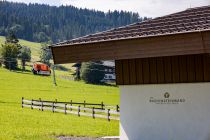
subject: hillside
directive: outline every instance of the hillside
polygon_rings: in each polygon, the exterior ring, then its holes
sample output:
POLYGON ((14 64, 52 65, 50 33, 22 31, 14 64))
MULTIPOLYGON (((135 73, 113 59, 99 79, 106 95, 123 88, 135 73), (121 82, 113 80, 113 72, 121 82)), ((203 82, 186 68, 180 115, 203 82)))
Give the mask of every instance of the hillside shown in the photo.
MULTIPOLYGON (((40 60, 40 53, 41 43, 33 42, 21 39, 19 39, 19 44, 22 46, 26 46, 30 48, 31 50, 31 62, 35 62, 40 60)), ((74 72, 74 68, 72 68, 72 66, 74 63, 68 63, 70 64, 65 64, 59 65, 70 70, 73 70, 74 72)), ((0 36, 0 48, 2 43, 3 45, 5 42, 5 38, 4 36, 0 36)), ((69 77, 70 73, 66 72, 62 72, 58 71, 57 73, 62 73, 62 75, 68 75, 69 77)))
POLYGON ((119 121, 113 121, 109 122, 105 119, 94 119, 90 117, 79 117, 76 115, 65 115, 62 113, 53 113, 50 111, 46 111, 32 110, 28 108, 21 109, 21 98, 24 97, 27 99, 36 99, 41 98, 45 100, 53 100, 57 99, 60 101, 65 101, 67 102, 71 100, 78 102, 82 102, 85 100, 92 103, 99 103, 102 101, 107 104, 115 105, 119 103, 119 89, 116 87, 91 85, 79 82, 64 80, 57 78, 57 87, 53 86, 51 77, 35 76, 28 72, 10 72, 10 71, 0 67, 0 136, 0 140, 18 140, 16 139, 25 140, 52 140, 59 136, 91 136, 93 137, 119 135, 119 121))
POLYGON ((123 11, 117 11, 105 13, 100 11, 91 10, 85 9, 81 9, 71 6, 62 6, 58 7, 41 4, 29 4, 29 5, 22 3, 16 3, 10 2, 0 1, 0 35, 4 36, 8 34, 8 32, 14 32, 17 36, 19 38, 31 41, 40 42, 51 40, 54 42, 57 42, 78 37, 97 32, 129 24, 147 19, 148 18, 140 18, 138 14, 139 13, 135 13, 123 11))
MULTIPOLYGON (((32 60, 35 61, 39 60, 39 53, 41 46, 41 44, 40 43, 32 42, 20 39, 19 40, 19 44, 22 46, 26 46, 30 48, 31 50, 32 60)), ((4 36, 0 36, 0 46, 2 43, 3 45, 5 41, 5 37, 4 36)))

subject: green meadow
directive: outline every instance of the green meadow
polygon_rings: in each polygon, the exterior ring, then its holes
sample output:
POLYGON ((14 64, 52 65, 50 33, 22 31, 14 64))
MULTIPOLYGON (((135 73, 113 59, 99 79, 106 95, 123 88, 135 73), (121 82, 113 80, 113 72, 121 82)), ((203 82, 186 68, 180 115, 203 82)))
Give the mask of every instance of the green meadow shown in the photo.
POLYGON ((88 117, 79 117, 71 114, 66 115, 62 113, 53 113, 49 111, 44 111, 44 112, 34 109, 32 110, 28 108, 21 108, 21 98, 23 97, 26 99, 36 99, 41 98, 45 100, 49 100, 68 101, 72 100, 78 102, 82 102, 86 99, 86 102, 95 103, 99 103, 102 101, 106 104, 114 105, 119 104, 119 90, 117 87, 109 86, 102 86, 86 84, 83 82, 77 82, 68 80, 60 79, 59 76, 65 73, 61 72, 57 72, 57 82, 58 86, 54 86, 52 81, 52 77, 40 76, 36 76, 31 74, 31 72, 26 72, 10 71, 0 67, 0 140, 47 140, 56 139, 57 136, 85 136, 92 137, 111 136, 115 136, 119 135, 119 121, 111 121, 109 122, 105 119, 101 119, 97 118, 95 119, 88 117))
MULTIPOLYGON (((20 45, 29 47, 31 50, 32 60, 39 60, 39 51, 40 53, 41 44, 40 43, 32 42, 20 39, 19 38, 19 43, 20 45)), ((5 43, 5 37, 4 36, 0 36, 0 46, 5 43)))

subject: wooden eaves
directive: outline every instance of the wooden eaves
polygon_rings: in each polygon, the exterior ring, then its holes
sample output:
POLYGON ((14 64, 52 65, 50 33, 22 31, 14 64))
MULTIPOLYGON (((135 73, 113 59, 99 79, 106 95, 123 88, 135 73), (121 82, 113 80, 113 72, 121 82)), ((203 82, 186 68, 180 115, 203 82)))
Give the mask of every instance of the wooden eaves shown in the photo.
POLYGON ((184 11, 150 20, 139 23, 137 23, 114 29, 94 34, 60 43, 52 45, 51 48, 53 55, 54 63, 57 64, 77 62, 82 62, 98 60, 117 60, 126 59, 143 58, 156 57, 171 56, 180 55, 201 54, 210 53, 210 6, 202 6, 204 7, 192 8, 188 9, 184 11))
POLYGON ((144 37, 138 38, 122 39, 107 41, 102 41, 80 44, 81 43, 70 45, 59 45, 55 47, 51 47, 55 64, 92 61, 97 60, 118 60, 122 59, 143 58, 152 57, 169 56, 182 55, 195 54, 210 53, 210 30, 202 30, 204 31, 189 32, 173 34, 169 34, 165 35, 144 37))

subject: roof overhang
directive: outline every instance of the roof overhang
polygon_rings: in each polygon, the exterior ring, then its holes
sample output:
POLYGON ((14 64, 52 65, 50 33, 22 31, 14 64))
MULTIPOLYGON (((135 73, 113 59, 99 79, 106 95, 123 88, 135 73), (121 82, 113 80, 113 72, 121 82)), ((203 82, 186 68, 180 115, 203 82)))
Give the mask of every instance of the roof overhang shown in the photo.
POLYGON ((122 39, 106 41, 102 41, 87 43, 81 43, 70 45, 60 45, 54 47, 52 46, 50 47, 52 51, 54 63, 57 64, 92 61, 101 60, 113 60, 128 59, 139 58, 158 57, 167 56, 184 55, 195 54, 210 53, 210 30, 201 30, 203 31, 188 32, 162 35, 158 36, 151 36, 136 38, 122 39))

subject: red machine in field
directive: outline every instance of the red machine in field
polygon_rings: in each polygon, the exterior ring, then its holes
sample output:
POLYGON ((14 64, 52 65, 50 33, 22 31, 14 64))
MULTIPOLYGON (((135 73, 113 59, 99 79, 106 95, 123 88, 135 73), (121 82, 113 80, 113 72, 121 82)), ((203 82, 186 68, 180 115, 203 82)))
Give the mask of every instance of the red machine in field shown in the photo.
POLYGON ((40 64, 36 63, 34 64, 33 65, 32 70, 33 74, 45 75, 50 76, 51 75, 51 71, 49 66, 45 64, 40 64))

